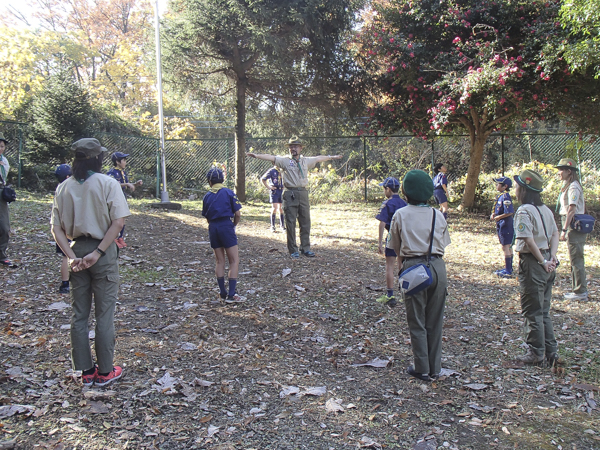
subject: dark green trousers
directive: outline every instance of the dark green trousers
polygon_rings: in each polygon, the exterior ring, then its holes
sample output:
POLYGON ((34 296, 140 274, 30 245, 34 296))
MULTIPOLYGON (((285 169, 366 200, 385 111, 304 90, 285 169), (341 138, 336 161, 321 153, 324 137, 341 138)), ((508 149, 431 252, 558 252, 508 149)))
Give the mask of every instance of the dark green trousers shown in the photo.
POLYGON ((287 245, 289 253, 294 253, 299 251, 296 241, 296 221, 298 221, 300 232, 300 252, 306 252, 310 250, 310 230, 311 224, 309 199, 307 190, 291 190, 285 189, 282 196, 283 209, 285 218, 287 237, 287 245))
POLYGON ((580 294, 587 292, 587 284, 585 268, 584 250, 587 234, 579 232, 570 228, 566 236, 570 261, 571 265, 572 287, 573 292, 580 294))
MULTIPOLYGON (((519 277, 522 314, 525 320, 524 324, 527 343, 537 356, 557 352, 557 343, 554 333, 552 320, 549 313, 551 303, 552 289, 555 278, 556 272, 547 273, 531 253, 520 253, 519 264, 519 277)), ((550 256, 549 251, 542 251, 543 256, 548 260, 550 256)))
POLYGON ((9 207, 7 203, 0 198, 0 260, 4 260, 7 259, 7 253, 6 253, 8 245, 10 233, 10 228, 9 207))
MULTIPOLYGON (((119 286, 119 272, 117 260, 117 247, 115 243, 111 243, 104 256, 100 257, 95 265, 83 271, 70 273, 72 309, 71 326, 71 353, 74 370, 87 370, 94 366, 89 340, 88 322, 93 301, 95 311, 96 324, 95 331, 95 349, 99 372, 104 373, 110 372, 113 368, 113 362, 115 342, 114 315, 119 286)), ((101 241, 93 239, 75 240, 72 248, 77 257, 83 257, 96 249, 101 241)))
MULTIPOLYGON (((432 284, 426 289, 414 295, 405 298, 407 320, 410 332, 415 372, 429 374, 439 374, 441 370, 441 361, 443 318, 445 306, 447 287, 447 278, 445 262, 442 258, 431 259, 430 268, 433 279, 432 284)), ((414 265, 426 263, 426 257, 405 260, 402 270, 405 270, 414 265)))

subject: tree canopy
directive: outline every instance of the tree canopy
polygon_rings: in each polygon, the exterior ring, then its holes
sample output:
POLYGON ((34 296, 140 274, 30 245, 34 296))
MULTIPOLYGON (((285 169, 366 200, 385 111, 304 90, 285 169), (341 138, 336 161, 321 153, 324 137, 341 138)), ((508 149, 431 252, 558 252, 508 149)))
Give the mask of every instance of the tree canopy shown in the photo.
POLYGON ((171 13, 166 20, 164 62, 172 82, 196 98, 229 95, 235 98, 236 170, 235 188, 240 200, 245 200, 245 143, 247 98, 248 94, 260 102, 277 104, 283 100, 333 100, 326 94, 333 81, 340 82, 337 72, 339 42, 352 24, 355 0, 260 0, 249 2, 238 0, 176 0, 170 3, 171 13))
POLYGON ((354 40, 357 58, 365 71, 365 89, 371 120, 368 133, 393 132, 403 129, 426 138, 443 133, 468 133, 471 140, 470 160, 463 202, 464 207, 472 207, 485 142, 490 134, 503 128, 521 127, 529 121, 560 117, 573 118, 582 128, 597 129, 598 122, 589 118, 597 108, 599 82, 584 72, 572 73, 561 52, 577 36, 562 26, 558 19, 560 1, 523 1, 505 0, 487 1, 441 0, 431 1, 392 0, 377 3, 372 18, 354 40))
POLYGON ((564 46, 565 57, 573 70, 585 70, 590 68, 594 71, 597 78, 600 77, 600 0, 565 0, 560 11, 560 17, 566 28, 572 30, 582 37, 576 41, 564 46))

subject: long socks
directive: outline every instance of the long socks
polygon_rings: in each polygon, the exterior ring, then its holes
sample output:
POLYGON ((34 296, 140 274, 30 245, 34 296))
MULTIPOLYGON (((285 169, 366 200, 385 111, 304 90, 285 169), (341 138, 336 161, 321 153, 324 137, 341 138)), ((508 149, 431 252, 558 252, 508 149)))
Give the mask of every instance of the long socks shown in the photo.
POLYGON ((271 216, 271 227, 275 227, 276 216, 277 215, 273 214, 271 216))
POLYGON ((280 214, 280 227, 283 229, 285 229, 285 222, 284 215, 282 214, 280 214))
POLYGON ((229 278, 229 297, 233 297, 236 293, 236 289, 237 279, 231 278, 229 278))
POLYGON ((394 290, 392 289, 387 289, 387 297, 393 297, 394 295, 394 290))
POLYGON ((507 273, 512 273, 513 257, 512 255, 508 257, 505 257, 505 268, 507 273))
POLYGON ((220 295, 223 299, 224 298, 227 296, 227 291, 225 287, 225 278, 223 277, 217 277, 217 281, 219 286, 220 291, 220 295))

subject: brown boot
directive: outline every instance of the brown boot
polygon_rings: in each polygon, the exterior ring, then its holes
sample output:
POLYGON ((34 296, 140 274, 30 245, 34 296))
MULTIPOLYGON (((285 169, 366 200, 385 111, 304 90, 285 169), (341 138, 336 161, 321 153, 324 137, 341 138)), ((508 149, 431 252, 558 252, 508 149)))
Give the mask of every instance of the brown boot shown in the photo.
POLYGON ((539 355, 534 352, 533 352, 530 348, 526 354, 522 356, 517 358, 517 360, 518 360, 525 364, 532 365, 537 365, 543 362, 544 361, 544 357, 543 355, 539 355))

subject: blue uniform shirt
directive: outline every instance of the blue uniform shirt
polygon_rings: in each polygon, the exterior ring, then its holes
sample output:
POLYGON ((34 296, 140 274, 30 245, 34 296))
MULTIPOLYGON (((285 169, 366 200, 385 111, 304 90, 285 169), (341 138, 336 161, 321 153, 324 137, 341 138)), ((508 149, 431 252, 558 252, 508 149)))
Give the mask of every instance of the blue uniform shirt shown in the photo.
POLYGON ((115 179, 121 184, 129 183, 128 174, 124 171, 115 167, 107 171, 107 175, 115 179))
MULTIPOLYGON (((514 208, 510 194, 507 191, 497 197, 494 209, 494 213, 496 216, 513 213, 514 215, 514 208)), ((513 215, 497 221, 497 228, 513 227, 513 215)))
POLYGON ((385 222, 385 229, 389 231, 390 227, 390 224, 395 212, 399 209, 408 205, 404 200, 400 198, 398 194, 394 194, 388 199, 383 202, 380 210, 376 217, 380 222, 385 222))
POLYGON ((283 189, 283 185, 281 173, 276 168, 272 168, 266 172, 261 178, 261 180, 268 180, 268 184, 276 188, 277 189, 283 189))
POLYGON ((434 189, 443 189, 442 185, 448 185, 447 177, 445 173, 440 172, 434 177, 433 181, 434 189))
POLYGON ((215 184, 211 187, 210 191, 205 194, 203 201, 202 215, 210 222, 220 219, 230 218, 234 217, 236 211, 240 210, 242 206, 234 192, 220 184, 215 184))

